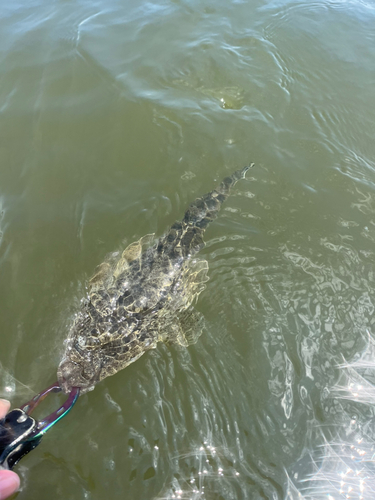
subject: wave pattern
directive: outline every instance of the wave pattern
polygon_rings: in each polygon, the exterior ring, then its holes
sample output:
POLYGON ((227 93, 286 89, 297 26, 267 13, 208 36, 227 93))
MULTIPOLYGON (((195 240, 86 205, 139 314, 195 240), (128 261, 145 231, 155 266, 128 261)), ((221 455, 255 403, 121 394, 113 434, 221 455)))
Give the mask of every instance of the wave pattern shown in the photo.
POLYGON ((66 334, 85 291, 85 281, 105 255, 146 234, 162 234, 181 215, 189 202, 225 175, 254 160, 255 168, 238 184, 214 224, 209 227, 202 257, 208 260, 210 280, 197 305, 207 322, 198 343, 186 349, 162 345, 81 398, 71 415, 19 466, 24 486, 18 497, 61 498, 207 499, 214 500, 266 499, 373 498, 374 482, 373 458, 374 345, 375 170, 373 89, 375 80, 374 6, 366 0, 275 1, 175 0, 117 2, 98 0, 54 3, 36 0, 29 5, 17 1, 0 7, 0 294, 1 311, 0 396, 23 402, 55 373, 66 334))

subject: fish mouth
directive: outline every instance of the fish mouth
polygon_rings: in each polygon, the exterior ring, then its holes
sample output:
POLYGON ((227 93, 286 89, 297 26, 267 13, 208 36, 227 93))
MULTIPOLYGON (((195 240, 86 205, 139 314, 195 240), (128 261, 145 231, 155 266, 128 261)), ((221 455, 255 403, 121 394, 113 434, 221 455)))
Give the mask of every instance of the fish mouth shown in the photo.
POLYGON ((63 360, 60 364, 57 373, 58 378, 58 382, 61 388, 64 393, 69 394, 73 387, 80 387, 80 393, 83 394, 93 389, 94 385, 93 383, 85 378, 82 373, 82 367, 78 364, 70 360, 63 360))

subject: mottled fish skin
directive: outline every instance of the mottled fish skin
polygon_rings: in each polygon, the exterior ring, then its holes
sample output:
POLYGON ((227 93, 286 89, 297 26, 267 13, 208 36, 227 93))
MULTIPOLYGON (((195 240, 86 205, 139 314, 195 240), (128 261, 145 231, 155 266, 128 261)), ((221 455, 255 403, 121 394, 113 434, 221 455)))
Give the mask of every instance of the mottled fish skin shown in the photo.
POLYGON ((77 315, 68 336, 64 355, 58 369, 58 381, 64 392, 69 393, 73 387, 81 387, 81 395, 93 389, 98 382, 124 368, 136 360, 149 349, 155 348, 158 341, 175 342, 185 346, 197 340, 199 334, 194 333, 194 324, 201 322, 200 314, 191 306, 205 286, 208 267, 207 261, 194 257, 204 245, 203 234, 209 223, 216 218, 222 204, 228 196, 231 188, 240 179, 244 177, 250 165, 225 178, 216 189, 196 200, 190 205, 181 221, 176 221, 165 235, 155 242, 153 235, 147 235, 127 247, 122 253, 113 254, 97 268, 97 273, 90 279, 88 298, 77 315))

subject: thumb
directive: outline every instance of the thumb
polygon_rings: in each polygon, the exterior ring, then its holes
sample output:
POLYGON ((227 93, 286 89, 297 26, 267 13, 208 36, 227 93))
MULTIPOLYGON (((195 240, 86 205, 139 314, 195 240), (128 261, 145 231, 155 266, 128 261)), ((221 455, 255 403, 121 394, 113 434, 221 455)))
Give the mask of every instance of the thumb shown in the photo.
POLYGON ((3 500, 7 498, 18 490, 20 485, 20 480, 17 474, 11 471, 7 470, 0 470, 0 500, 3 500))

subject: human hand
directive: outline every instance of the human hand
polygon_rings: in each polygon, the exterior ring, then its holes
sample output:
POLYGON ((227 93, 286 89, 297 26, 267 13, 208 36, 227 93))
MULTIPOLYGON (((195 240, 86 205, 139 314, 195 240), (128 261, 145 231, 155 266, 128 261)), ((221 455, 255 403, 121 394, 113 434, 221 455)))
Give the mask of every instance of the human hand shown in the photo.
MULTIPOLYGON (((11 471, 7 470, 0 470, 0 500, 3 500, 7 498, 18 490, 20 485, 20 480, 17 474, 11 471)), ((0 419, 6 415, 10 408, 10 404, 7 400, 0 399, 0 419)))

